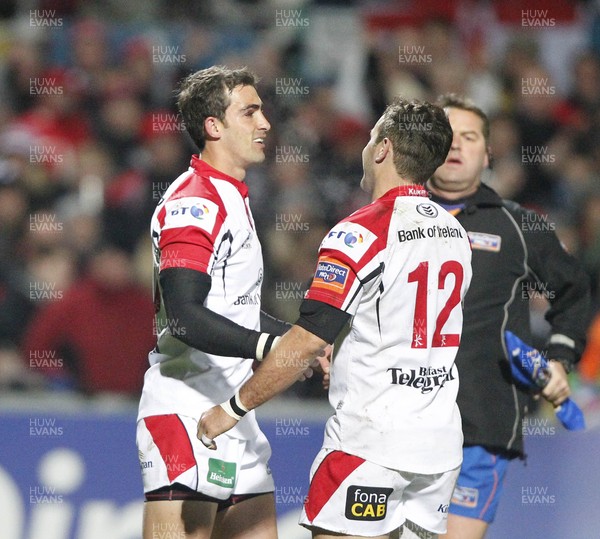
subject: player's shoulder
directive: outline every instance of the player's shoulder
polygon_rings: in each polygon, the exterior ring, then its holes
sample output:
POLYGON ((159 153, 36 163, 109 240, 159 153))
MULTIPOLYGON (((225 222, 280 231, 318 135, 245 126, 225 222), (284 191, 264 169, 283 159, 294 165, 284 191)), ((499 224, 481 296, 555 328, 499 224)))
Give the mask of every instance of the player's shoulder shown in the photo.
POLYGON ((320 248, 321 255, 332 256, 356 268, 362 267, 366 261, 372 258, 376 252, 384 248, 387 240, 387 228, 389 224, 391 209, 386 209, 375 203, 371 203, 361 208, 339 222, 331 228, 321 243, 320 248))
POLYGON ((339 233, 345 233, 346 237, 345 240, 347 244, 362 243, 364 239, 386 238, 393 210, 393 202, 379 200, 379 199, 357 210, 347 217, 338 222, 331 230, 327 237, 341 237, 339 233))
POLYGON ((219 213, 223 218, 227 213, 226 206, 226 202, 214 183, 210 175, 202 173, 190 167, 190 169, 179 176, 171 185, 164 195, 161 204, 168 211, 176 210, 185 212, 187 207, 191 213, 201 215, 207 212, 212 213, 219 213))
POLYGON ((155 211, 153 223, 156 223, 156 227, 163 230, 190 227, 200 228, 212 234, 217 230, 216 223, 222 223, 227 216, 227 212, 225 204, 209 177, 199 174, 191 168, 176 179, 167 190, 155 211))
POLYGON ((393 212, 394 204, 393 200, 386 200, 378 199, 373 202, 362 207, 351 214, 347 217, 338 222, 337 226, 347 226, 351 224, 358 225, 378 235, 384 233, 388 226, 393 212))
POLYGON ((449 226, 463 230, 462 226, 456 218, 442 206, 428 197, 420 196, 397 197, 394 203, 394 213, 395 225, 399 228, 426 228, 432 225, 442 226, 449 226))
POLYGON ((165 194, 164 200, 174 200, 191 197, 198 197, 207 199, 219 203, 221 200, 221 196, 208 175, 200 174, 191 168, 176 179, 165 194))

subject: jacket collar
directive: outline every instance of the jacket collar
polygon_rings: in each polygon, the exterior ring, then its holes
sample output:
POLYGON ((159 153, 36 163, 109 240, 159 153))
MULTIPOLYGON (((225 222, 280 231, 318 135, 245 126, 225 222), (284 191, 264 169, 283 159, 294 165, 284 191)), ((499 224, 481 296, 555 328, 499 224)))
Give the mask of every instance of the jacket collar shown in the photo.
POLYGON ((432 200, 443 205, 454 205, 465 204, 465 213, 472 213, 476 208, 487 207, 503 207, 503 200, 494 190, 485 184, 481 183, 474 194, 464 199, 454 200, 451 201, 433 194, 431 196, 432 200))

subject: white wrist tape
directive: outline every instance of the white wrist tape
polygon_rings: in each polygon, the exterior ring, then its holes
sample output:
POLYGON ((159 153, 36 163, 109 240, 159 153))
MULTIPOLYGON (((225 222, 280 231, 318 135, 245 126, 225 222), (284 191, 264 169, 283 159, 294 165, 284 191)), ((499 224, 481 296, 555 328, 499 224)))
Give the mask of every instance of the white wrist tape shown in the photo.
POLYGON ((268 354, 269 352, 278 341, 280 338, 280 336, 276 336, 266 333, 262 333, 259 338, 257 343, 256 352, 256 359, 261 362, 268 354))
POLYGON ((231 399, 220 404, 222 408, 229 416, 238 421, 242 419, 244 415, 250 411, 241 401, 237 392, 231 399))

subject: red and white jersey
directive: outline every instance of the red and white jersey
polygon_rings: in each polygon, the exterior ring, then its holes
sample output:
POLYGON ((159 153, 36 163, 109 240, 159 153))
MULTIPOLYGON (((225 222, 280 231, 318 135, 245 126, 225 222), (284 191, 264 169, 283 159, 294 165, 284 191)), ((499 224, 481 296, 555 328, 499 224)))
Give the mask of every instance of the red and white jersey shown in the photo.
POLYGON ((438 473, 458 467, 462 460, 462 433, 460 415, 456 402, 458 376, 454 363, 462 330, 462 303, 471 279, 471 249, 466 232, 455 218, 427 197, 427 192, 419 186, 401 186, 392 190, 337 224, 321 243, 316 272, 306 298, 327 303, 353 315, 349 332, 339 347, 333 363, 329 398, 335 412, 326 425, 324 448, 338 449, 392 469, 429 474, 438 473))
MULTIPOLYGON (((248 190, 246 184, 215 169, 194 155, 190 168, 171 184, 154 212, 151 228, 154 251, 155 276, 162 270, 172 267, 188 268, 207 273, 212 277, 212 285, 204 306, 248 329, 258 330, 260 326, 261 287, 263 279, 263 264, 262 253, 248 201, 248 190)), ((149 354, 150 367, 145 376, 143 392, 140 403, 139 418, 160 414, 176 413, 196 417, 203 411, 231 396, 251 374, 252 360, 212 355, 187 346, 177 338, 177 331, 184 332, 185 328, 166 318, 163 311, 157 318, 158 341, 156 350, 149 354)))

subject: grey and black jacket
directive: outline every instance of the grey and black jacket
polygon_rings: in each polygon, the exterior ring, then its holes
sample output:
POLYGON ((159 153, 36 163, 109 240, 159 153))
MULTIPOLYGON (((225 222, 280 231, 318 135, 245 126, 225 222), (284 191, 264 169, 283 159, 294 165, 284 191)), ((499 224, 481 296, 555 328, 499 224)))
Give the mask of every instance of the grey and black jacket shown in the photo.
MULTIPOLYGON (((465 445, 481 445, 493 452, 500 452, 510 456, 523 456, 522 422, 530 400, 530 392, 514 385, 503 341, 503 332, 506 328, 531 344, 529 301, 530 295, 539 295, 549 299, 550 307, 545 316, 551 327, 551 334, 546 345, 545 356, 571 366, 578 361, 584 349, 586 333, 590 318, 589 278, 576 259, 563 249, 554 231, 554 224, 541 215, 526 209, 513 202, 502 200, 496 192, 482 184, 474 195, 463 201, 465 206, 456 216, 469 235, 473 250, 473 278, 464 302, 464 321, 462 338, 456 361, 460 379, 458 402, 462 418, 465 445)), ((438 197, 432 196, 433 200, 443 205, 453 204, 438 197)))

